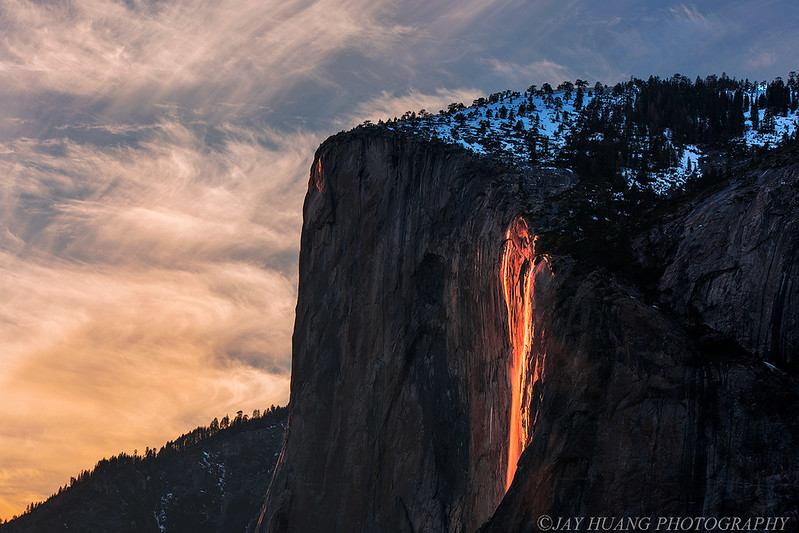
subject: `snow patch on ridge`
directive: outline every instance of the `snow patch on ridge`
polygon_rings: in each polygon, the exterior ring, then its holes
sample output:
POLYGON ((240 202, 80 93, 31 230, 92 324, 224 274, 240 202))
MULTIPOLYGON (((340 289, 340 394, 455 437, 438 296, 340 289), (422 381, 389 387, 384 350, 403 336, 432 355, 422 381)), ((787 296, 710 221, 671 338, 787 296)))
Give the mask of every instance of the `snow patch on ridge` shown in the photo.
MULTIPOLYGON (((432 114, 420 112, 419 116, 406 114, 404 120, 387 122, 384 126, 396 130, 408 129, 451 144, 458 145, 477 154, 495 155, 516 163, 529 164, 531 144, 535 146, 535 166, 564 166, 558 162, 559 153, 567 146, 567 139, 579 126, 580 114, 591 101, 598 99, 620 110, 629 94, 615 94, 611 88, 604 86, 601 94, 597 94, 589 87, 585 88, 580 102, 577 90, 555 90, 549 95, 540 90, 532 93, 507 91, 476 100, 468 107, 450 105, 449 111, 432 114)), ((650 172, 645 182, 640 182, 638 171, 625 167, 620 171, 630 187, 644 188, 647 184, 657 195, 665 195, 672 191, 683 187, 690 178, 701 176, 703 172, 703 159, 708 155, 700 145, 688 144, 677 148, 671 141, 670 132, 665 131, 667 148, 676 152, 676 161, 667 168, 650 172)), ((777 115, 769 118, 774 126, 761 127, 767 119, 765 110, 759 110, 760 130, 754 128, 745 108, 745 135, 731 141, 750 147, 773 147, 794 136, 799 128, 799 112, 788 112, 786 116, 777 115)), ((753 99, 765 92, 765 85, 757 85, 750 95, 753 99)), ((593 140, 602 141, 602 133, 597 132, 593 140)), ((645 137, 640 143, 648 142, 645 137)))

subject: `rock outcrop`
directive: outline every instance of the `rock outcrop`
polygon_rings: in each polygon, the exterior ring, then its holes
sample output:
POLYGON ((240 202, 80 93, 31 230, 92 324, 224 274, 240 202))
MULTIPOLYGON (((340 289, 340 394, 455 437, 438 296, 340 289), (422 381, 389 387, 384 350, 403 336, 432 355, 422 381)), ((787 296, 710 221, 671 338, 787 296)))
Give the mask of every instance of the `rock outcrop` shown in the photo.
POLYGON ((663 298, 686 322, 703 324, 740 344, 746 351, 780 366, 799 370, 799 215, 799 164, 795 163, 772 168, 756 169, 741 175, 737 181, 704 200, 678 212, 670 221, 654 230, 670 238, 650 236, 652 242, 667 250, 662 254, 666 267, 659 285, 663 298))
POLYGON ((304 208, 297 315, 294 331, 290 415, 286 441, 261 517, 261 531, 535 531, 538 516, 756 514, 799 518, 799 396, 795 377, 762 361, 795 362, 797 350, 797 232, 780 236, 775 227, 796 228, 796 167, 769 171, 757 179, 687 206, 635 241, 642 262, 661 262, 659 309, 624 278, 565 256, 545 256, 535 250, 535 235, 559 208, 556 194, 573 184, 568 174, 542 170, 515 171, 455 149, 368 127, 328 139, 317 151, 304 208), (788 183, 780 198, 764 184, 776 181, 788 183), (695 334, 700 326, 726 341, 708 345, 708 333, 695 334), (738 259, 738 274, 713 276, 738 259), (744 205, 732 200, 737 195, 759 199, 744 205))

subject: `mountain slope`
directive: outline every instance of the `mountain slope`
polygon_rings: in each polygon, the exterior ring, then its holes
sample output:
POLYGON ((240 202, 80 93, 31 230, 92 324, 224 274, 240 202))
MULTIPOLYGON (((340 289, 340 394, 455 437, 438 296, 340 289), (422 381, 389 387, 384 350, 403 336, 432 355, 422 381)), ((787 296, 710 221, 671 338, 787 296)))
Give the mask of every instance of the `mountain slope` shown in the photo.
POLYGON ((244 531, 257 514, 279 454, 287 419, 287 408, 275 408, 261 416, 248 419, 240 413, 228 428, 226 416, 221 425, 215 419, 209 427, 199 428, 169 443, 158 452, 148 450, 144 457, 123 455, 100 461, 92 472, 85 472, 45 502, 33 506, 33 510, 0 527, 2 533, 75 531, 90 532, 110 531, 119 532, 209 532, 244 531))

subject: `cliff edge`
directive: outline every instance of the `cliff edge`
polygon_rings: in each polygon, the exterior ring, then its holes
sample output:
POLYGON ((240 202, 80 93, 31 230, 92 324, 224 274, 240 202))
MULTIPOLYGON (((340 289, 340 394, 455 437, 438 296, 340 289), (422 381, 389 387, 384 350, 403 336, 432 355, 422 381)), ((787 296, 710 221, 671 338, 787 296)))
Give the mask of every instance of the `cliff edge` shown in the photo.
POLYGON ((636 265, 659 273, 652 286, 644 287, 599 265, 536 248, 538 233, 552 230, 556 214, 568 212, 568 191, 575 181, 568 172, 548 169, 513 169, 458 149, 371 127, 331 137, 316 152, 303 211, 299 290, 293 345, 290 415, 285 444, 261 515, 261 531, 537 531, 539 516, 591 516, 755 514, 799 519, 799 397, 794 369, 797 353, 799 291, 798 166, 792 163, 742 172, 739 183, 689 202, 640 230, 631 240, 636 265))

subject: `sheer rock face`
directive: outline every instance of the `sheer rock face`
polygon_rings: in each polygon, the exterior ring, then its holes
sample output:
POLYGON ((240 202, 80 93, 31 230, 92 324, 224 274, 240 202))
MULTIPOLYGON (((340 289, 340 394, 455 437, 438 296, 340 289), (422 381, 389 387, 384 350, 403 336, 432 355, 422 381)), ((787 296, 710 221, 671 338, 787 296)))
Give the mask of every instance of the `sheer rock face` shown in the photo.
POLYGON ((547 354, 540 407, 532 438, 521 458, 514 482, 484 532, 537 531, 537 520, 542 514, 558 517, 652 517, 669 516, 784 516, 799 519, 796 503, 799 499, 799 428, 796 411, 799 401, 795 379, 752 358, 707 359, 679 324, 643 302, 635 290, 617 280, 594 272, 586 276, 575 275, 571 261, 563 258, 552 263, 554 275, 536 278, 534 352, 547 354))
POLYGON ((509 351, 505 304, 499 283, 504 232, 521 208, 520 176, 508 176, 480 166, 465 152, 454 152, 390 135, 367 135, 355 133, 332 138, 318 150, 304 207, 298 304, 293 346, 290 423, 283 457, 269 492, 265 517, 271 529, 361 531, 473 531, 494 511, 504 493, 510 400, 507 360, 509 351))
POLYGON ((681 213, 673 222, 661 228, 677 246, 660 281, 660 288, 667 296, 666 300, 681 316, 704 324, 726 336, 733 338, 746 350, 776 364, 799 369, 799 213, 799 165, 756 171, 747 176, 748 183, 734 184, 681 213))
MULTIPOLYGON (((564 257, 523 257, 509 270, 503 256, 522 213, 533 234, 557 207, 550 194, 570 186, 569 176, 550 172, 510 173, 462 152, 368 129, 332 137, 317 151, 304 208, 298 305, 294 336, 290 420, 282 456, 268 493, 261 524, 261 531, 476 531, 535 531, 535 519, 543 513, 558 516, 705 515, 726 512, 796 516, 799 470, 796 380, 748 355, 708 353, 685 328, 698 309, 701 320, 724 334, 724 301, 750 307, 743 315, 769 324, 745 324, 750 332, 768 331, 777 315, 780 361, 796 355, 796 292, 795 237, 779 238, 767 229, 796 223, 796 208, 787 207, 780 223, 765 211, 754 229, 767 232, 764 246, 778 256, 747 263, 747 280, 777 283, 774 291, 706 281, 722 259, 740 254, 740 246, 722 234, 737 215, 717 213, 733 202, 718 195, 684 209, 637 242, 645 261, 655 257, 666 265, 660 284, 675 313, 662 313, 622 280, 564 257), (512 417, 519 416, 525 448, 506 495, 512 417), (527 321, 508 311, 506 295, 531 294, 527 321), (716 252, 696 255, 702 236, 687 230, 699 223, 716 252), (510 345, 520 324, 530 324, 521 350, 510 345), (782 293, 782 311, 757 314, 782 293), (520 413, 511 412, 513 389, 521 395, 520 413), (510 291, 502 285, 508 271, 519 281, 510 291), (513 360, 522 353, 521 372, 515 375, 513 360), (771 264, 761 279, 754 271, 771 264)), ((732 189, 734 195, 752 189, 760 199, 761 185, 732 189)), ((757 349, 754 354, 774 354, 774 342, 757 349)), ((760 210, 772 210, 774 198, 765 196, 760 210)), ((747 349, 746 335, 733 337, 747 349)))

